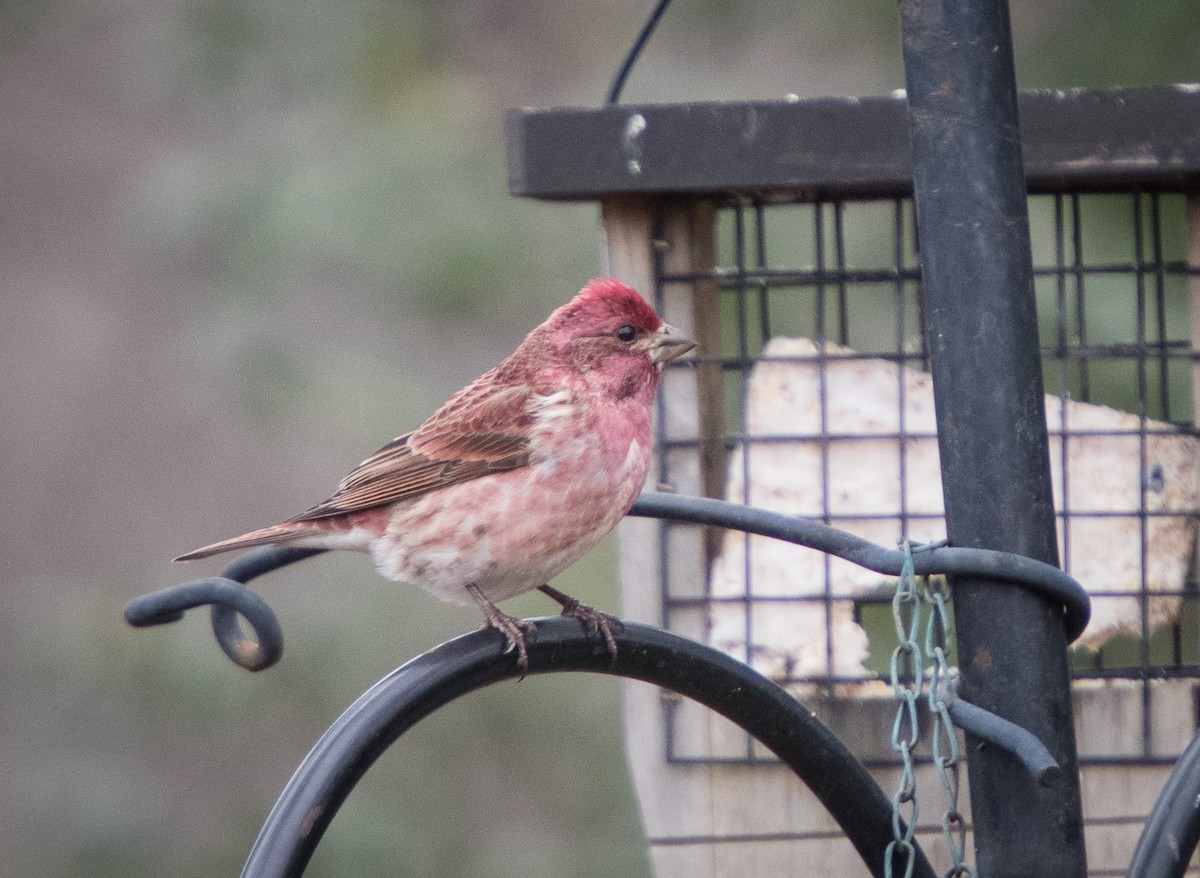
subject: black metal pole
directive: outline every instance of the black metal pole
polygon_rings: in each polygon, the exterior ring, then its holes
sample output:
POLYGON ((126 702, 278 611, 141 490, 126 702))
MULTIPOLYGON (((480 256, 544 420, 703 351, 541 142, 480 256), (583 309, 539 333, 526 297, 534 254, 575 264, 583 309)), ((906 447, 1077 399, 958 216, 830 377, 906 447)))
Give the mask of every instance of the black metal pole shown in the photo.
MULTIPOLYGON (((1009 16, 1006 0, 900 0, 900 13, 914 164, 914 187, 949 540, 954 545, 1007 551, 1058 564, 1051 483, 1009 16)), ((968 766, 977 867, 986 877, 1085 876, 1086 870, 1066 646, 1061 608, 1041 597, 994 580, 961 577, 952 584, 964 698, 1035 733, 1064 770, 1056 785, 1044 788, 1019 767, 1015 757, 968 734, 968 766)))

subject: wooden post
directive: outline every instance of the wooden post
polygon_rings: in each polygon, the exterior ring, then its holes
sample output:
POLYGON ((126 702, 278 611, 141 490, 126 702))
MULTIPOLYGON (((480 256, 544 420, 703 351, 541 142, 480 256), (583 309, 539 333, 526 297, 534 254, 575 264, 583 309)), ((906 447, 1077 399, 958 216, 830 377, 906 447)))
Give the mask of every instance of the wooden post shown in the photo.
MULTIPOLYGON (((647 685, 630 683, 625 688, 625 728, 627 757, 642 811, 652 868, 657 878, 721 878, 732 874, 754 878, 819 870, 828 874, 865 875, 864 865, 815 796, 787 768, 769 759, 747 765, 746 733, 702 707, 647 685)), ((662 436, 686 444, 669 458, 670 490, 723 496, 726 467, 717 284, 712 280, 715 212, 711 204, 651 197, 612 197, 603 202, 603 222, 607 234, 605 271, 658 301, 664 319, 698 338, 702 362, 694 368, 669 370, 665 379, 662 436), (688 278, 656 285, 656 260, 662 276, 688 278)), ((668 626, 671 630, 704 640, 707 611, 677 610, 665 619, 664 596, 705 597, 708 572, 717 540, 698 527, 666 525, 651 519, 626 519, 618 529, 624 618, 668 626), (664 571, 660 540, 668 539, 664 571)), ((896 784, 891 771, 883 771, 885 790, 896 784)), ((937 791, 930 785, 924 792, 931 798, 937 791)), ((665 474, 655 470, 651 483, 665 474)))
POLYGON ((664 320, 690 333, 699 343, 689 382, 679 380, 686 375, 668 375, 667 438, 696 439, 699 449, 699 472, 695 484, 669 486, 677 490, 689 490, 710 497, 721 497, 724 489, 725 462, 722 382, 720 364, 720 328, 717 285, 711 274, 715 260, 715 209, 710 201, 653 199, 640 197, 606 199, 602 206, 607 239, 607 271, 652 299, 659 292, 664 320), (690 277, 684 281, 662 283, 662 291, 656 291, 655 256, 660 256, 664 274, 690 277))

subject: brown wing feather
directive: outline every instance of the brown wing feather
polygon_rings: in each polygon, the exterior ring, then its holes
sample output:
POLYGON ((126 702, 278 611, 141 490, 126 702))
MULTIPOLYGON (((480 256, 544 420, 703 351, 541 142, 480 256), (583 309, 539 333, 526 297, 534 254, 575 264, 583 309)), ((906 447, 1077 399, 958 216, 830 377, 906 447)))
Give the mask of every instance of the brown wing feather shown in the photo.
POLYGON ((529 431, 534 419, 529 405, 538 391, 529 386, 527 370, 515 367, 511 358, 456 394, 416 431, 392 440, 348 474, 332 497, 285 523, 226 540, 180 556, 177 560, 189 560, 234 549, 320 536, 325 530, 320 526, 304 527, 303 523, 388 505, 492 473, 516 469, 527 465, 530 459, 529 431))
POLYGON ((485 392, 478 381, 458 393, 418 430, 392 440, 346 476, 333 496, 288 522, 309 521, 416 498, 429 492, 497 472, 519 468, 529 462, 528 425, 532 422, 526 404, 532 393, 526 388, 511 388, 498 392, 485 392))
POLYGON ((492 383, 503 364, 479 378, 453 396, 420 427, 408 436, 414 451, 440 459, 472 459, 487 460, 507 457, 515 451, 527 449, 527 438, 533 420, 529 405, 536 392, 525 382, 497 389, 492 383))

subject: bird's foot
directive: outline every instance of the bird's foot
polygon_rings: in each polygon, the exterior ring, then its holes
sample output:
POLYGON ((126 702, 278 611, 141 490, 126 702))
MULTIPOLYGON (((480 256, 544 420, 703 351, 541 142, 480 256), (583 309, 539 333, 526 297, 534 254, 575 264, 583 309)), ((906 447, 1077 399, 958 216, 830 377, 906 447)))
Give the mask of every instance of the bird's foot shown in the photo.
POLYGON ((548 585, 541 585, 539 589, 560 604, 563 608, 561 612, 562 616, 574 618, 581 622, 590 636, 602 635, 610 658, 615 662, 617 654, 617 647, 614 636, 614 632, 620 633, 624 627, 620 619, 615 616, 596 609, 579 601, 548 585))
POLYGON ((467 590, 475 600, 483 611, 485 619, 483 627, 496 629, 505 637, 506 646, 502 653, 507 654, 516 651, 522 679, 527 675, 529 668, 526 636, 535 633, 536 625, 532 622, 515 618, 503 612, 474 585, 469 583, 467 590))
POLYGON ((485 613, 485 628, 493 628, 501 632, 506 640, 505 654, 510 653, 516 650, 522 678, 528 673, 529 667, 526 635, 535 633, 536 627, 534 623, 512 617, 496 609, 494 613, 485 613))

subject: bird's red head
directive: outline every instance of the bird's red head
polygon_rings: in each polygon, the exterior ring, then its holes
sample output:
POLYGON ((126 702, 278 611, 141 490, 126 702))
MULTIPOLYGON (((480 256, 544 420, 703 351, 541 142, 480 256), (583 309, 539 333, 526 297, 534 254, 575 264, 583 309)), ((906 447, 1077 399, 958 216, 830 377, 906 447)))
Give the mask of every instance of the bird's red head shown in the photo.
POLYGON ((695 342, 664 322, 636 291, 616 279, 591 280, 570 302, 553 312, 547 320, 532 331, 513 354, 495 369, 494 379, 503 382, 532 382, 540 386, 567 378, 582 381, 619 397, 654 391, 664 364, 694 347, 695 342))
MULTIPOLYGON (((522 348, 546 346, 545 352, 536 356, 540 361, 558 364, 578 377, 586 376, 589 383, 606 386, 613 395, 623 397, 640 392, 652 392, 657 385, 662 365, 694 347, 695 342, 664 322, 636 291, 615 279, 597 279, 588 283, 572 301, 557 310, 528 337, 522 348)), ((519 348, 519 360, 525 359, 526 352, 519 348)))
POLYGON ((615 279, 602 278, 590 281, 571 302, 557 310, 547 322, 553 338, 564 340, 581 333, 596 334, 603 332, 615 332, 621 325, 628 325, 640 333, 654 333, 664 322, 635 290, 615 279))

